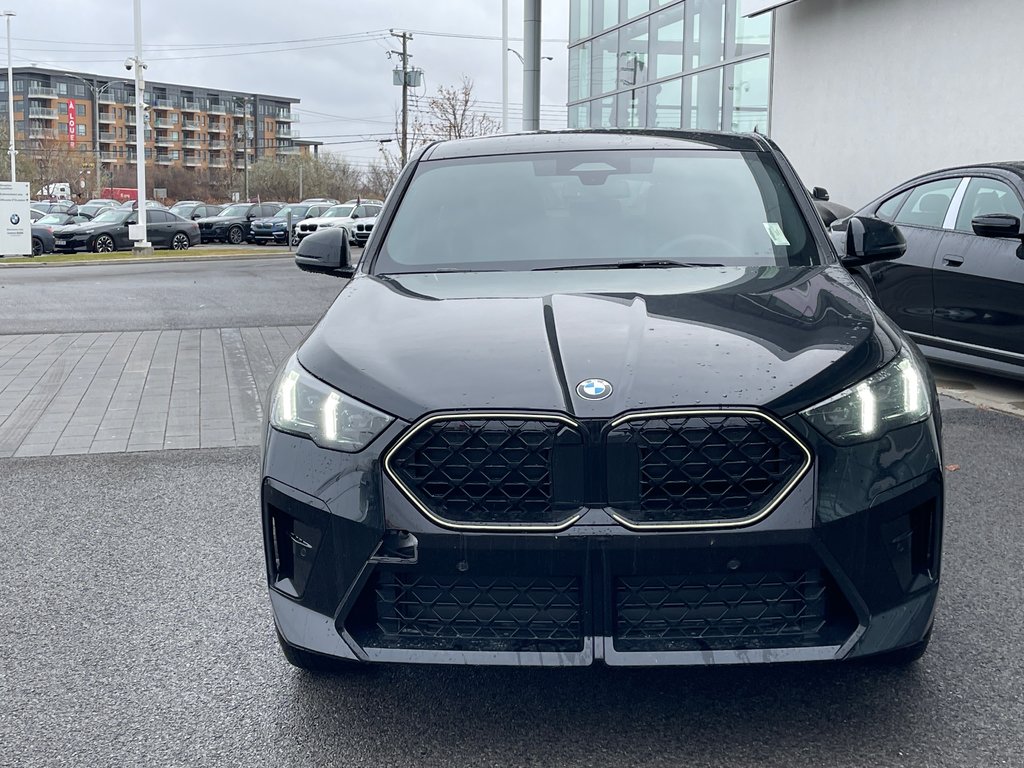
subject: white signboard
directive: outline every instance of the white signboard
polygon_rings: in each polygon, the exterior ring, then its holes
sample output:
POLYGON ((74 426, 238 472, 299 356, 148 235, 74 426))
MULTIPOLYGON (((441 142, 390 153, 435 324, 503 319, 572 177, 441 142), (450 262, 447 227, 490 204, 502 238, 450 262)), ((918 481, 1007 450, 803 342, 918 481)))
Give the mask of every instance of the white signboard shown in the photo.
POLYGON ((790 3, 796 0, 740 0, 740 14, 744 17, 751 17, 790 3))
POLYGON ((30 187, 28 182, 0 182, 0 254, 9 256, 18 255, 26 256, 32 253, 31 232, 30 187))

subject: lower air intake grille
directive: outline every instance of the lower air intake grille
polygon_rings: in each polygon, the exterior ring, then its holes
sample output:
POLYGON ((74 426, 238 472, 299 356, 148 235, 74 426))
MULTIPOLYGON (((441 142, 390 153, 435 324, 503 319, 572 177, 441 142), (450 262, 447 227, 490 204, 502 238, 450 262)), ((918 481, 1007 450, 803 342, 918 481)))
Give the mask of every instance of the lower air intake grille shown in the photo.
POLYGON ((361 624, 351 628, 354 637, 366 647, 415 648, 437 650, 549 651, 579 651, 582 647, 582 625, 579 580, 570 576, 527 577, 443 576, 423 576, 412 573, 381 571, 376 574, 363 598, 372 597, 372 606, 364 598, 361 624))
POLYGON ((841 642, 851 629, 847 622, 839 620, 845 602, 820 570, 798 572, 742 573, 714 576, 705 574, 667 577, 633 576, 616 579, 615 587, 614 645, 618 651, 672 651, 729 650, 820 646, 841 642))

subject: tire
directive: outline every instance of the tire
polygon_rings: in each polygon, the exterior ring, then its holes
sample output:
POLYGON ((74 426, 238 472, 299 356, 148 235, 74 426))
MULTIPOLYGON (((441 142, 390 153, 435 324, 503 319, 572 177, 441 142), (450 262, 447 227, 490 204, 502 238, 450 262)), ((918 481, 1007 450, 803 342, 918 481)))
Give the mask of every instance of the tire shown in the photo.
POLYGON ((294 248, 294 246, 298 246, 300 244, 301 240, 298 236, 299 235, 294 235, 291 239, 291 244, 294 248))
POLYGON ((227 237, 227 241, 232 244, 237 245, 241 244, 244 240, 244 236, 242 228, 236 225, 229 229, 227 237))
POLYGON ((188 237, 185 233, 179 232, 174 235, 171 242, 171 248, 174 250, 181 251, 188 250, 190 246, 190 241, 188 237))
POLYGON ((341 673, 362 667, 365 665, 353 661, 326 656, 308 651, 289 644, 277 629, 277 637, 280 648, 287 661, 293 666, 306 671, 317 673, 341 673))
POLYGON ((92 246, 93 253, 111 253, 115 251, 115 244, 113 239, 110 235, 104 234, 99 234, 94 240, 92 246))
POLYGON ((38 256, 43 254, 43 244, 40 238, 34 237, 32 239, 32 245, 31 254, 34 258, 34 256, 38 256))

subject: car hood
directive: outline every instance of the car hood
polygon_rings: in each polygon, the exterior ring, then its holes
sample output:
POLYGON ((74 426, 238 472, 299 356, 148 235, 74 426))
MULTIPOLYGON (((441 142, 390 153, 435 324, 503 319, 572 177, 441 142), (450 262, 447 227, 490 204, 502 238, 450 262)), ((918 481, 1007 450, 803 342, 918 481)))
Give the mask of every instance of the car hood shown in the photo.
POLYGON ((337 222, 343 220, 341 217, 311 217, 300 221, 299 224, 315 224, 319 226, 327 225, 333 222, 337 222))
MULTIPOLYGON (((286 224, 288 220, 284 217, 274 216, 276 217, 266 217, 255 219, 253 220, 253 224, 286 224)), ((297 224, 305 220, 300 219, 293 221, 293 224, 297 224)))
POLYGON ((215 216, 213 217, 207 217, 195 220, 197 224, 229 224, 240 223, 246 221, 246 217, 223 217, 215 216))
POLYGON ((103 224, 95 224, 91 222, 85 222, 85 223, 64 225, 53 228, 53 234, 58 237, 62 235, 68 236, 80 233, 87 232, 107 228, 111 228, 119 226, 111 223, 103 224))
POLYGON ((685 406, 758 406, 786 415, 830 396, 873 372, 894 356, 901 340, 840 266, 808 268, 711 268, 407 275, 388 278, 361 276, 351 281, 299 350, 299 361, 312 374, 339 389, 408 421, 435 410, 482 409, 563 411, 584 418, 607 418, 629 410, 685 406), (582 400, 574 393, 578 383, 593 376, 608 380, 614 388, 610 397, 598 402, 582 400))

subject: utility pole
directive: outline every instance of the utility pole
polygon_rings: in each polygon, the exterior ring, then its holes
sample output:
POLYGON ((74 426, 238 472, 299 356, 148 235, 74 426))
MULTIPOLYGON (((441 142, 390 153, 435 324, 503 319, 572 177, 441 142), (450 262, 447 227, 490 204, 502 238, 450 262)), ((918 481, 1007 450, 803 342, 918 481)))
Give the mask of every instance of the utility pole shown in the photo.
POLYGON ((147 66, 142 59, 142 33, 141 0, 134 0, 133 5, 134 27, 134 57, 128 60, 134 70, 135 83, 137 192, 138 222, 141 239, 136 241, 133 250, 137 255, 152 252, 152 247, 148 239, 146 199, 146 172, 145 133, 148 120, 144 99, 145 95, 144 72, 147 66))
MULTIPOLYGON (((249 98, 247 95, 242 97, 235 97, 235 102, 236 106, 241 103, 243 114, 243 123, 241 135, 243 151, 244 185, 244 198, 247 203, 250 197, 249 186, 249 147, 250 143, 249 132, 248 106, 249 98)), ((234 135, 238 137, 237 130, 234 135)))
POLYGON ((501 69, 502 85, 502 133, 509 133, 509 96, 508 63, 507 59, 509 44, 508 19, 508 0, 502 0, 502 65, 501 69))
POLYGON ((402 39, 402 51, 391 51, 402 58, 402 119, 401 142, 401 163, 404 168, 408 158, 408 105, 409 71, 408 60, 411 56, 407 49, 408 41, 412 40, 412 35, 406 32, 398 33, 391 29, 391 35, 402 39))
POLYGON ((11 183, 16 182, 16 159, 14 105, 14 92, 11 45, 11 20, 16 14, 12 11, 3 11, 2 15, 6 17, 7 52, 8 94, 9 136, 10 176, 11 183))
POLYGON ((527 131, 537 131, 540 127, 540 73, 541 51, 541 0, 524 0, 524 58, 523 83, 523 111, 522 130, 527 131))

